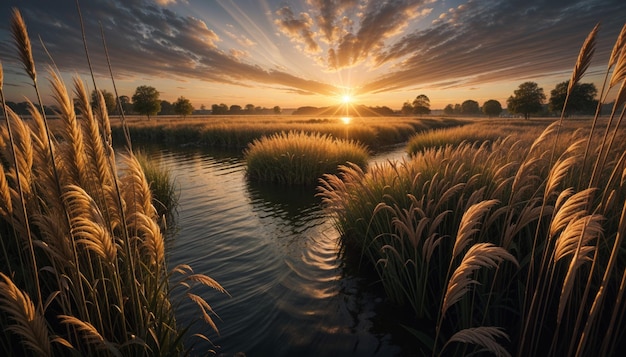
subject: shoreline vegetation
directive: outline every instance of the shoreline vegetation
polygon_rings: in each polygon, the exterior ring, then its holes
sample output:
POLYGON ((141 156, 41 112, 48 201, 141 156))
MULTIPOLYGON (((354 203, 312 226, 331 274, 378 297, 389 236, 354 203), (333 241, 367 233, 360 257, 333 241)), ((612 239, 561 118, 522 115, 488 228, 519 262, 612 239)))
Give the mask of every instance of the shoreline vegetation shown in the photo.
MULTIPOLYGON (((498 356, 561 356, 614 355, 626 348, 624 327, 626 278, 626 252, 623 241, 626 230, 626 133, 621 125, 625 115, 626 87, 626 29, 625 25, 608 62, 605 86, 600 93, 601 103, 612 88, 617 92, 610 115, 601 120, 598 114, 589 121, 565 120, 566 107, 559 120, 532 128, 527 121, 497 127, 501 135, 484 124, 437 130, 416 135, 408 144, 409 158, 398 162, 377 165, 365 171, 354 165, 343 166, 338 175, 326 175, 319 188, 319 196, 341 234, 341 253, 360 262, 363 270, 374 270, 388 298, 413 315, 404 324, 414 337, 416 354, 462 356, 485 352, 498 356)), ((569 83, 568 93, 584 74, 594 52, 596 26, 584 43, 569 83)))
MULTIPOLYGON (((185 355, 194 347, 185 345, 189 322, 182 324, 175 318, 174 311, 184 297, 198 305, 201 320, 217 332, 217 328, 211 316, 213 311, 199 290, 206 294, 207 287, 225 293, 220 284, 204 274, 194 273, 189 265, 181 265, 168 270, 164 234, 161 229, 150 185, 138 159, 127 140, 118 168, 112 143, 110 123, 101 92, 98 105, 92 108, 84 83, 78 77, 73 80, 73 92, 68 91, 58 72, 51 67, 46 73, 58 111, 52 130, 48 117, 29 102, 31 117, 23 119, 4 104, 2 67, 0 63, 0 93, 4 118, 0 132, 0 323, 4 332, 0 340, 0 351, 9 356, 38 355, 79 355, 100 356, 185 355)), ((40 101, 38 77, 25 24, 18 10, 13 10, 11 28, 16 49, 40 101)), ((196 336, 206 340, 207 336, 196 336)))

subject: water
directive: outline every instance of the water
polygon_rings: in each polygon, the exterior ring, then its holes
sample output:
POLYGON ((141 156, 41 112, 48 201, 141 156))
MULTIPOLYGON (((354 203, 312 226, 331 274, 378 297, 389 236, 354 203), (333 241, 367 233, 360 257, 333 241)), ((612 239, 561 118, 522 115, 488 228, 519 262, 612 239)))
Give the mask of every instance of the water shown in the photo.
MULTIPOLYGON (((217 280, 230 294, 226 295, 207 288, 195 292, 205 297, 219 317, 214 317, 220 333, 216 335, 207 324, 199 323, 193 324, 192 333, 203 333, 212 343, 192 337, 187 344, 194 343, 193 355, 206 355, 215 350, 218 355, 231 356, 239 352, 252 356, 392 356, 403 353, 388 332, 378 332, 376 312, 383 299, 363 287, 365 282, 347 274, 338 253, 338 233, 320 209, 318 198, 314 197, 315 191, 249 183, 245 177, 245 167, 240 155, 159 150, 151 154, 152 158, 163 163, 172 173, 180 190, 178 214, 175 223, 177 232, 168 246, 170 267, 188 263, 196 273, 205 274, 217 280)), ((184 323, 200 317, 200 309, 186 300, 178 309, 178 320, 184 323)), ((399 153, 377 158, 383 161, 399 153)))

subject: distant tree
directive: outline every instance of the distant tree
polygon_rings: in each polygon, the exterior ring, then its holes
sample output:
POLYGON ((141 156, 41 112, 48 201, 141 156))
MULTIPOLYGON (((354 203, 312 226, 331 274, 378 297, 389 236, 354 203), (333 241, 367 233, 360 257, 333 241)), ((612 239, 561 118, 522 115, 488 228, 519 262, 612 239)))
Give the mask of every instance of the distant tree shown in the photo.
MULTIPOLYGON (((114 95, 106 90, 100 90, 103 96, 105 103, 106 109, 108 114, 111 114, 115 111, 116 107, 116 103, 114 95)), ((94 89, 91 94, 91 106, 95 108, 98 104, 99 103, 99 99, 97 97, 97 91, 94 89)))
POLYGON ((457 103, 457 104, 454 105, 454 113, 456 114, 460 114, 462 112, 461 105, 457 103))
POLYGON ((190 101, 184 97, 182 96, 177 99, 177 100, 173 105, 175 113, 184 117, 193 113, 194 109, 194 108, 190 101))
POLYGON ((499 116, 502 111, 502 107, 499 101, 495 100, 491 99, 493 100, 487 100, 483 105, 482 110, 484 114, 490 117, 499 116))
POLYGON ((242 110, 242 107, 239 105, 231 105, 229 109, 229 114, 240 114, 242 110))
POLYGON ((175 113, 174 109, 173 104, 168 101, 164 100, 160 101, 161 109, 158 114, 161 115, 174 115, 175 113))
MULTIPOLYGON (((131 114, 133 111, 133 106, 129 97, 125 95, 123 95, 118 97, 118 101, 121 106, 121 111, 122 109, 125 114, 131 114)), ((117 114, 121 114, 120 108, 116 106, 116 112, 117 114)))
POLYGON ((479 113, 480 113, 480 108, 478 102, 477 102, 473 100, 465 100, 461 105, 461 113, 467 115, 475 115, 479 113))
POLYGON ((160 93, 153 87, 144 85, 136 88, 136 91, 132 98, 133 103, 133 107, 136 112, 140 114, 147 115, 149 121, 150 120, 150 116, 158 113, 161 109, 161 102, 159 98, 160 93))
POLYGON ((252 104, 246 104, 245 107, 245 111, 249 114, 255 113, 254 112, 255 110, 255 106, 252 104))
POLYGON ((530 114, 541 112, 543 103, 546 98, 542 88, 538 87, 537 83, 533 82, 525 82, 519 85, 518 89, 514 91, 514 95, 509 97, 507 100, 507 108, 509 112, 523 114, 526 120, 530 118, 530 114))
POLYGON ((404 102, 402 107, 401 112, 404 115, 409 115, 413 113, 413 108, 412 104, 407 101, 408 102, 404 102))
MULTIPOLYGON (((582 114, 594 114, 597 106, 598 102, 595 98, 597 94, 597 89, 593 83, 578 83, 573 86, 567 103, 565 115, 568 116, 575 113, 582 114)), ((551 95, 548 104, 549 111, 560 114, 563 109, 567 93, 567 89, 569 85, 569 80, 557 84, 555 88, 551 91, 551 95)))
POLYGON ((452 104, 448 104, 444 109, 444 114, 449 115, 455 114, 454 113, 454 108, 452 104))
POLYGON ((431 110, 430 109, 430 102, 429 98, 425 95, 423 94, 419 94, 415 99, 412 104, 413 106, 413 112, 420 115, 425 114, 430 114, 431 110))
POLYGON ((229 107, 226 104, 222 103, 220 104, 213 104, 212 107, 212 114, 215 115, 223 115, 228 114, 229 107))
POLYGON ((273 109, 274 114, 280 114, 282 113, 282 109, 278 106, 274 106, 273 109))

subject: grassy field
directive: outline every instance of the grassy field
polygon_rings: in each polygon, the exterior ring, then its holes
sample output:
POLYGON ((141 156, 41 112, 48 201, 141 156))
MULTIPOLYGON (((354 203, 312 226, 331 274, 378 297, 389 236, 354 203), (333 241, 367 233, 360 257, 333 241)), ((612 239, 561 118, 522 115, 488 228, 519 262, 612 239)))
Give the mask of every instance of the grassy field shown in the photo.
MULTIPOLYGON (((215 116, 178 118, 174 117, 160 118, 158 116, 149 121, 144 117, 132 117, 127 120, 132 141, 141 142, 156 142, 168 145, 184 145, 202 147, 243 148, 256 139, 282 132, 296 131, 300 132, 326 134, 338 139, 344 139, 358 141, 372 150, 389 145, 405 142, 417 132, 439 128, 464 125, 467 120, 451 118, 387 117, 370 117, 352 118, 347 122, 338 117, 313 118, 302 116, 260 115, 256 116, 215 116)), ((114 138, 117 142, 124 140, 119 120, 111 122, 114 138)))

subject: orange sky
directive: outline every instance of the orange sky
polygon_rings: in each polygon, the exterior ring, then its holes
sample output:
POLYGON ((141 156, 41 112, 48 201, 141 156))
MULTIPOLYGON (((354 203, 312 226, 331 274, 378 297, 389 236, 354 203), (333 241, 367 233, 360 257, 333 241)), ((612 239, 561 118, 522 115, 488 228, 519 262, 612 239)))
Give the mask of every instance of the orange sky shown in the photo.
MULTIPOLYGON (((557 83, 568 79, 580 47, 589 32, 597 22, 602 22, 594 62, 583 82, 595 82, 598 88, 610 50, 626 18, 626 2, 621 0, 527 1, 399 0, 390 1, 358 0, 298 0, 286 2, 281 0, 141 0, 125 1, 91 0, 81 2, 88 44, 99 88, 113 91, 102 47, 100 24, 103 28, 119 94, 131 96, 138 85, 151 85, 161 92, 161 99, 173 101, 180 96, 190 99, 197 108, 218 103, 289 108, 307 105, 322 106, 338 104, 345 93, 352 95, 356 103, 397 109, 420 94, 429 96, 433 110, 470 99, 481 103, 496 98, 506 107, 506 98, 524 81, 536 81, 548 96, 557 83)), ((40 37, 68 84, 74 74, 81 76, 91 88, 75 1, 9 0, 0 4, 0 12, 5 18, 0 29, 0 56, 5 72, 4 90, 9 101, 22 101, 24 96, 33 98, 32 89, 17 62, 8 27, 11 7, 18 7, 25 18, 32 41, 39 72, 43 73, 50 62, 40 43, 40 37)))

